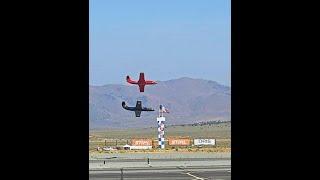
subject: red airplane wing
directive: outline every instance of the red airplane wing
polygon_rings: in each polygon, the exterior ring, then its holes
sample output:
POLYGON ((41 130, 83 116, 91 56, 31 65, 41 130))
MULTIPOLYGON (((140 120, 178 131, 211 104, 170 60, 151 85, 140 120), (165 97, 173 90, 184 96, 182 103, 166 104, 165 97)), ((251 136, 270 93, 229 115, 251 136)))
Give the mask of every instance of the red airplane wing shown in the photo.
POLYGON ((140 73, 139 82, 145 82, 144 73, 140 73))
POLYGON ((145 85, 139 85, 140 92, 144 92, 144 89, 145 85))

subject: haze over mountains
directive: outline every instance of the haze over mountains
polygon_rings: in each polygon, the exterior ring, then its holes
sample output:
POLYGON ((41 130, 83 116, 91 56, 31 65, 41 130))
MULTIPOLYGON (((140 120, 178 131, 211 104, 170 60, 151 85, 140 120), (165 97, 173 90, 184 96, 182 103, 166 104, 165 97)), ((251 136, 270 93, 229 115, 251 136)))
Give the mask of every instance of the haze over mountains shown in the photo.
POLYGON ((229 121, 231 117, 231 91, 230 87, 219 84, 215 81, 189 78, 182 78, 165 81, 157 81, 158 84, 145 87, 145 92, 140 93, 137 85, 117 85, 113 84, 102 86, 89 86, 89 113, 90 127, 91 129, 100 128, 117 128, 140 127, 148 127, 157 125, 156 119, 158 112, 159 104, 162 104, 171 111, 166 116, 166 124, 186 124, 204 121, 220 120, 221 121, 229 121), (153 108, 157 111, 151 112, 142 112, 140 118, 135 117, 134 112, 124 110, 121 105, 122 100, 126 102, 128 106, 135 106, 137 100, 141 100, 143 106, 153 108))

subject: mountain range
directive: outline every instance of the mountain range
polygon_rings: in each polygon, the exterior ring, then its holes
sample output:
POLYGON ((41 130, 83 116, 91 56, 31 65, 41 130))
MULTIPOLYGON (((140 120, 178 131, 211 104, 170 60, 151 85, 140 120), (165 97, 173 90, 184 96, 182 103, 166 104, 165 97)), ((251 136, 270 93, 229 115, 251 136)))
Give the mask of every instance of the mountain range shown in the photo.
POLYGON ((175 125, 217 120, 224 121, 229 121, 231 118, 231 88, 210 80, 196 79, 185 77, 166 81, 157 81, 158 84, 145 87, 145 92, 141 93, 137 85, 129 85, 112 84, 101 86, 89 86, 89 122, 90 129, 105 128, 120 128, 143 127, 151 127, 157 125, 156 118, 158 114, 159 104, 163 105, 171 112, 165 115, 167 124, 175 125), (128 106, 135 106, 137 100, 142 100, 142 106, 155 108, 154 112, 142 112, 140 117, 136 119, 134 112, 125 110, 121 106, 122 101, 125 101, 128 106))

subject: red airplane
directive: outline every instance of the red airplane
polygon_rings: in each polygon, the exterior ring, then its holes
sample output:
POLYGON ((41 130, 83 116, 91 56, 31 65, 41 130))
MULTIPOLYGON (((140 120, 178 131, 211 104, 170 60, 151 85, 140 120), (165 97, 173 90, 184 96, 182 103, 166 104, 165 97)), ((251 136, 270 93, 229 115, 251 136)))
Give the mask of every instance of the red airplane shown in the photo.
POLYGON ((137 84, 139 86, 140 92, 144 92, 144 89, 145 85, 149 85, 158 84, 154 81, 149 80, 145 80, 144 75, 144 73, 140 73, 140 76, 138 81, 131 80, 129 76, 126 77, 127 82, 131 84, 137 84))

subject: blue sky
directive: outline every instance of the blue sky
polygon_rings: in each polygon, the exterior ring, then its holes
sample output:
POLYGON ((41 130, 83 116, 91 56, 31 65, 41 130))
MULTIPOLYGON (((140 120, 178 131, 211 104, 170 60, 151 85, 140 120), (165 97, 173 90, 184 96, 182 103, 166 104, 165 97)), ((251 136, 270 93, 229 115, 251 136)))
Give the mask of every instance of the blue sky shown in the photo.
POLYGON ((145 72, 146 79, 158 80, 162 81, 184 77, 198 78, 217 81, 222 84, 230 86, 231 78, 231 7, 230 0, 90 0, 90 12, 89 21, 90 25, 89 56, 90 85, 121 84, 125 84, 125 76, 130 75, 137 80, 139 72, 145 72))

